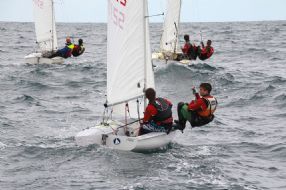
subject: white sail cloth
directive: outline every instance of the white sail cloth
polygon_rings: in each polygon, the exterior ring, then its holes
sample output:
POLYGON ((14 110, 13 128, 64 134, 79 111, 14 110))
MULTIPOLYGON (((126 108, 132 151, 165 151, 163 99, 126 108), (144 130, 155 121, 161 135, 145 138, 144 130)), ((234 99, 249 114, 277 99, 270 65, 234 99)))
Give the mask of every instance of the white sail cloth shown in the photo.
POLYGON ((47 51, 51 51, 57 49, 57 40, 55 22, 53 0, 33 0, 34 18, 35 23, 36 39, 41 51, 43 52, 47 51))
POLYGON ((178 33, 180 20, 181 4, 181 0, 167 0, 167 10, 164 23, 163 29, 163 33, 161 38, 160 47, 161 51, 166 52, 177 52, 177 51, 179 48, 179 42, 178 38, 179 34, 178 33))
MULTIPOLYGON (((133 113, 137 111, 136 101, 128 101, 144 95, 144 88, 154 87, 154 78, 151 60, 151 54, 149 36, 149 24, 147 16, 148 15, 147 0, 133 1, 128 1, 122 0, 120 1, 108 0, 108 9, 107 60, 107 104, 110 105, 121 103, 125 106, 125 102, 129 102, 130 111, 133 113), (145 10, 141 8, 145 6, 145 10)), ((122 110, 122 106, 117 107, 124 113, 124 107, 122 110)))

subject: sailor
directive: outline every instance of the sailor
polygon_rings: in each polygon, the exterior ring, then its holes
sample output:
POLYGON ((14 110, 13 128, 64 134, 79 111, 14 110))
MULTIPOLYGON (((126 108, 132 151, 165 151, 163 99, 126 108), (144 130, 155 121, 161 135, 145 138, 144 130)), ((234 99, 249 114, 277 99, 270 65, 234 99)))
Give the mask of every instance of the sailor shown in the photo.
POLYGON ((156 93, 154 89, 152 88, 148 88, 145 92, 145 96, 148 100, 149 102, 145 110, 144 115, 143 121, 140 133, 141 135, 144 134, 152 132, 164 132, 169 133, 172 128, 173 121, 172 112, 172 103, 168 100, 163 98, 157 97, 156 99, 156 93))
POLYGON ((74 57, 77 57, 84 53, 85 49, 85 48, 83 44, 83 40, 81 39, 78 40, 78 45, 75 44, 73 49, 72 54, 74 57))
POLYGON ((175 122, 179 125, 178 129, 183 130, 184 130, 186 123, 186 121, 189 121, 192 127, 197 127, 205 125, 211 122, 214 118, 214 113, 217 107, 217 101, 215 97, 211 95, 210 94, 212 88, 211 84, 207 83, 201 83, 200 88, 200 96, 196 91, 194 86, 193 89, 193 93, 195 96, 197 98, 189 103, 190 104, 181 102, 178 105, 178 116, 179 120, 175 122))
POLYGON ((184 45, 182 48, 182 52, 183 52, 185 58, 192 60, 194 60, 198 57, 197 56, 196 50, 197 52, 197 48, 196 46, 191 44, 190 42, 189 35, 184 35, 185 44, 184 45))
POLYGON ((67 58, 71 57, 73 49, 74 49, 74 44, 72 43, 70 38, 68 37, 67 36, 66 41, 65 47, 59 50, 48 58, 58 57, 57 56, 65 58, 67 58))
POLYGON ((203 42, 201 42, 202 48, 199 46, 197 51, 198 53, 198 55, 199 59, 203 61, 210 58, 213 54, 214 52, 214 48, 211 46, 212 42, 213 41, 209 40, 207 42, 207 47, 206 45, 205 47, 203 42))

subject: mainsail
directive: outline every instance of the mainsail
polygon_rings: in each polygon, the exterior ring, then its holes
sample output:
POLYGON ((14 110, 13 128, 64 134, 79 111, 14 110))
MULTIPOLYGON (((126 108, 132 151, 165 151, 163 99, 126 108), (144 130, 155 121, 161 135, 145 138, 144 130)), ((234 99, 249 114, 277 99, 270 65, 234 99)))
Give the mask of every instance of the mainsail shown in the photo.
POLYGON ((36 39, 41 51, 43 52, 48 51, 56 50, 57 48, 57 40, 55 22, 53 0, 33 0, 34 16, 35 23, 36 39))
POLYGON ((172 52, 176 53, 179 48, 178 32, 180 20, 181 4, 181 0, 167 0, 167 10, 166 14, 163 28, 163 32, 161 40, 160 47, 161 51, 166 52, 172 52))
MULTIPOLYGON (((154 78, 151 60, 151 54, 149 36, 149 28, 148 15, 147 0, 134 1, 120 0, 122 1, 110 0, 108 2, 108 25, 107 40, 108 38, 107 47, 107 105, 124 105, 127 101, 131 111, 136 113, 136 100, 138 97, 142 97, 144 93, 144 88, 154 87, 154 78)), ((120 109, 120 112, 124 112, 124 109, 120 109)))

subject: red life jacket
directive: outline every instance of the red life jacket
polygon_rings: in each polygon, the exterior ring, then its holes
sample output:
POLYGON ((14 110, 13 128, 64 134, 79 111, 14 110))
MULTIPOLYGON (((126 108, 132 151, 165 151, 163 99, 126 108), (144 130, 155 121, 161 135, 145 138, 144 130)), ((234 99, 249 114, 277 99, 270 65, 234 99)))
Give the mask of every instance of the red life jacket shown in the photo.
POLYGON ((156 100, 152 104, 156 109, 157 110, 157 114, 152 117, 152 120, 158 125, 168 125, 173 123, 172 110, 172 105, 167 101, 163 98, 156 98, 156 100))
POLYGON ((212 56, 214 52, 214 48, 211 46, 210 47, 206 47, 201 50, 201 52, 200 57, 199 55, 200 60, 204 60, 208 59, 212 56), (208 52, 208 48, 210 48, 209 50, 208 52))
POLYGON ((186 56, 188 54, 191 47, 191 46, 190 42, 186 42, 183 48, 182 47, 182 51, 186 56))

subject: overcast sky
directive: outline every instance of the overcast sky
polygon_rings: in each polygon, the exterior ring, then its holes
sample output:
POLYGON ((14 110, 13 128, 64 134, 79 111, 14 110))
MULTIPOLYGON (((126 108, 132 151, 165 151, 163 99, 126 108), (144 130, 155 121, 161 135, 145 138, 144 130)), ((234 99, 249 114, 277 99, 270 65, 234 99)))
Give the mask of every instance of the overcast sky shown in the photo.
MULTIPOLYGON (((286 0, 183 0, 181 19, 184 22, 210 22, 233 21, 250 21, 273 20, 286 20, 286 0)), ((56 12, 56 20, 59 22, 106 22, 107 8, 107 0, 55 0, 56 12)), ((0 21, 33 21, 32 0, 0 0, 0 21)), ((149 0, 149 14, 155 14, 162 13, 165 8, 165 4, 166 0, 149 0)), ((162 22, 164 17, 160 16, 158 17, 153 17, 149 20, 153 22, 162 22)))

